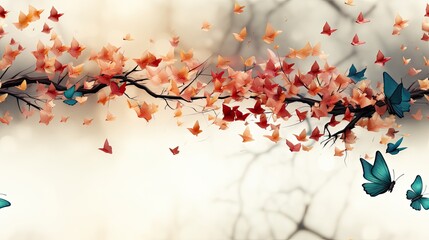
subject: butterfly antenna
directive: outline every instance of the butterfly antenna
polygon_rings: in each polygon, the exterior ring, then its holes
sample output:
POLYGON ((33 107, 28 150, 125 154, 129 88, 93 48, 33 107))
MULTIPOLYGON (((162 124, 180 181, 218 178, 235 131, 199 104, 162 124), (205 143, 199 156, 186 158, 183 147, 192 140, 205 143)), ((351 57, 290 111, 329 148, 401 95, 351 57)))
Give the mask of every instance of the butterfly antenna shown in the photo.
POLYGON ((0 193, 0 195, 7 196, 6 194, 2 193, 0 193))
MULTIPOLYGON (((393 172, 393 179, 395 179, 395 173, 394 169, 392 170, 393 172)), ((395 181, 396 181, 397 180, 395 180, 395 181)))
POLYGON ((396 179, 394 180, 396 181, 403 176, 405 175, 403 174, 402 174, 396 179))

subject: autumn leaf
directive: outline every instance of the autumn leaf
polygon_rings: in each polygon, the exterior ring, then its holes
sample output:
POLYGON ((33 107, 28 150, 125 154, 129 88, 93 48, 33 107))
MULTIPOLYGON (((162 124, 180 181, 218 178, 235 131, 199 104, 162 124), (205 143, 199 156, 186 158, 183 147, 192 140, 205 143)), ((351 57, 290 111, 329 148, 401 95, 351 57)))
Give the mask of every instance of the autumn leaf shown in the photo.
POLYGON ((267 23, 265 33, 262 39, 265 43, 269 44, 273 43, 278 34, 279 34, 283 31, 279 30, 275 30, 270 23, 267 23))
POLYGON ((112 147, 109 143, 107 137, 102 148, 97 148, 100 150, 108 154, 112 154, 112 147))
POLYGON ((198 136, 202 131, 201 129, 200 131, 200 126, 198 120, 194 123, 194 124, 192 128, 187 128, 193 135, 198 136))

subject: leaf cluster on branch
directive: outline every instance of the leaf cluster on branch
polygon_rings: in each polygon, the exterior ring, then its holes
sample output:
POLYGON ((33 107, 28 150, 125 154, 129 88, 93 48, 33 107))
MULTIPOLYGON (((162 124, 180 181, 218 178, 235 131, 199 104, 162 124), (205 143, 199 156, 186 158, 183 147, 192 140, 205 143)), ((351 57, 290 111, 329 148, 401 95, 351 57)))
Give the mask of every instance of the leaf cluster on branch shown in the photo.
MULTIPOLYGON (((15 100, 19 109, 25 117, 29 117, 35 112, 39 113, 41 123, 48 125, 54 118, 54 103, 68 105, 78 112, 77 106, 86 102, 89 97, 98 97, 98 103, 103 105, 118 98, 127 98, 129 108, 135 111, 138 117, 150 122, 159 107, 149 99, 162 99, 174 112, 174 117, 180 118, 182 114, 181 108, 185 105, 190 105, 195 111, 206 113, 210 122, 225 130, 231 122, 253 123, 264 129, 270 129, 271 134, 265 137, 277 143, 281 138, 279 128, 289 121, 302 121, 307 118, 318 119, 322 124, 324 130, 320 131, 318 127, 312 129, 310 139, 317 141, 324 134, 324 144, 341 139, 345 144, 345 149, 350 150, 356 139, 353 129, 358 126, 373 132, 388 128, 390 133, 396 128, 395 117, 403 117, 404 112, 409 111, 409 103, 424 98, 429 90, 428 80, 419 80, 418 86, 413 88, 414 84, 407 88, 395 82, 393 88, 393 93, 385 94, 392 86, 384 87, 380 80, 376 88, 364 76, 364 71, 357 72, 353 64, 347 76, 334 66, 329 65, 320 43, 314 44, 306 43, 301 49, 292 49, 287 53, 278 53, 275 46, 267 49, 267 56, 264 58, 218 55, 216 59, 210 57, 202 61, 194 57, 193 50, 180 49, 180 37, 174 35, 170 41, 171 49, 164 55, 158 56, 148 50, 144 51, 140 58, 131 59, 123 54, 120 47, 108 44, 97 51, 90 51, 73 37, 70 44, 65 44, 46 23, 41 32, 52 35, 48 43, 39 42, 34 50, 24 48, 14 38, 10 38, 1 26, 0 33, 3 41, 7 40, 0 63, 1 77, 0 102, 15 100), (15 59, 26 53, 31 53, 35 62, 35 66, 12 74, 7 70, 14 69, 15 59), (298 64, 309 60, 313 62, 310 69, 302 69, 298 64), (244 108, 241 103, 252 101, 253 108, 244 108), (307 105, 308 111, 299 111, 298 106, 307 105), (408 108, 396 109, 404 101, 408 108), (407 101, 402 97, 405 93, 410 95, 407 101), (74 57, 80 64, 70 61, 74 57)), ((21 13, 15 27, 23 31, 34 22, 44 17, 43 11, 30 6, 27 14, 21 13)), ((296 139, 285 140, 291 151, 310 150, 306 133, 302 132, 296 139)), ((272 44, 281 32, 268 23, 262 40, 268 44, 272 44)), ((246 33, 245 28, 238 34, 233 35, 240 44, 245 44, 246 33)), ((53 7, 50 15, 47 19, 57 22, 61 16, 53 7)), ((247 127, 242 136, 244 142, 253 140, 250 131, 247 127)), ((6 110, 0 121, 7 124, 13 119, 6 110)), ((389 60, 379 51, 376 61, 385 63, 389 60)), ((0 16, 8 21, 7 11, 2 8, 3 15, 0 16)), ((126 41, 133 40, 128 33, 123 39, 126 41)))

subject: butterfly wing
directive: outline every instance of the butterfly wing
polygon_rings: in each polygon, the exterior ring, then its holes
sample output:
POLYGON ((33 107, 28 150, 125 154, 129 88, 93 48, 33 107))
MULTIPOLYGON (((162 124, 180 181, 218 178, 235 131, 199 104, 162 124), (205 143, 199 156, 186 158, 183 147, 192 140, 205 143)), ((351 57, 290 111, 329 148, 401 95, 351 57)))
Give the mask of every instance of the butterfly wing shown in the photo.
POLYGON ((349 73, 347 77, 348 77, 354 81, 355 83, 360 81, 366 79, 366 77, 364 77, 365 71, 366 73, 366 68, 365 68, 358 72, 355 66, 354 67, 353 63, 349 70, 349 73))
POLYGON ((419 199, 420 204, 422 205, 425 210, 428 210, 429 208, 429 198, 421 197, 423 198, 419 199))
POLYGON ((421 210, 421 201, 419 200, 415 200, 417 201, 412 201, 410 205, 413 209, 418 210, 418 211, 421 210))
POLYGON ((421 195, 423 186, 421 176, 419 175, 417 175, 414 181, 411 186, 412 190, 414 191, 416 195, 421 195))
POLYGON ((349 77, 355 75, 357 72, 357 70, 355 66, 353 65, 355 64, 352 64, 349 70, 349 73, 347 77, 349 77))
POLYGON ((372 173, 371 170, 373 167, 373 165, 372 165, 364 159, 362 158, 360 158, 361 164, 362 164, 363 172, 363 177, 367 180, 371 182, 379 182, 379 178, 378 180, 372 173))
POLYGON ((65 91, 64 92, 64 96, 68 99, 72 99, 74 94, 75 94, 75 87, 74 85, 65 91))
POLYGON ((396 89, 398 85, 394 79, 386 72, 384 72, 383 75, 384 93, 387 98, 390 98, 396 89))
POLYGON ((404 88, 402 83, 398 84, 387 72, 384 72, 383 75, 384 89, 384 93, 386 97, 386 102, 389 107, 389 112, 396 115, 401 118, 404 117, 404 112, 410 112, 410 95, 409 91, 404 88))
POLYGON ((395 155, 401 151, 406 149, 406 147, 399 148, 399 147, 403 140, 403 136, 402 138, 400 138, 397 142, 393 144, 394 143, 388 143, 386 151, 386 153, 391 153, 389 154, 395 155))
POLYGON ((363 187, 365 192, 372 197, 374 197, 380 194, 387 192, 389 188, 389 186, 385 187, 387 186, 385 184, 375 183, 366 183, 362 184, 363 187))
MULTIPOLYGON (((365 192, 369 195, 373 197, 383 193, 387 192, 390 186, 390 179, 388 182, 380 179, 376 176, 374 175, 373 170, 376 166, 372 165, 362 158, 360 160, 362 165, 363 171, 363 175, 366 180, 370 181, 370 183, 366 183, 362 184, 363 187, 365 192)), ((376 152, 376 161, 377 159, 378 154, 376 152)), ((390 177, 390 172, 389 175, 390 177)))
POLYGON ((65 103, 71 106, 75 105, 77 102, 75 99, 67 99, 63 101, 65 103))
POLYGON ((390 186, 391 182, 391 176, 387 165, 380 151, 378 151, 377 150, 374 164, 371 170, 372 175, 378 179, 385 184, 387 188, 390 186))
POLYGON ((0 198, 0 208, 8 207, 12 204, 10 202, 4 199, 0 198))

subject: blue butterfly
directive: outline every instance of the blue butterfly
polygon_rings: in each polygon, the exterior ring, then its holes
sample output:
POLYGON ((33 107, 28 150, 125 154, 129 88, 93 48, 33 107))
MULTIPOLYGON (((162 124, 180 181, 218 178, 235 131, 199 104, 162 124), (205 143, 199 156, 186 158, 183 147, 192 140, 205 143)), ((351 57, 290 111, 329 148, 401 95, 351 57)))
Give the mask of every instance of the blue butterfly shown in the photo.
POLYGON ((73 86, 65 91, 64 90, 64 95, 67 99, 63 101, 65 103, 71 106, 75 105, 78 102, 74 99, 77 97, 81 97, 82 95, 82 93, 80 92, 76 92, 75 89, 75 85, 73 85, 73 86))
POLYGON ((425 210, 429 210, 429 198, 423 197, 422 192, 422 186, 423 188, 422 180, 420 176, 421 175, 417 175, 414 181, 411 186, 411 190, 407 190, 406 196, 408 200, 412 200, 410 205, 413 209, 417 210, 421 210, 422 205, 425 210))
POLYGON ((397 142, 393 144, 394 143, 388 143, 387 146, 386 153, 391 153, 389 154, 395 155, 399 153, 401 151, 406 149, 408 147, 401 147, 401 148, 399 147, 402 142, 403 138, 404 137, 400 138, 397 142))
POLYGON ((364 159, 360 158, 363 170, 363 177, 371 183, 366 183, 362 184, 365 192, 371 196, 374 197, 380 194, 382 194, 388 191, 392 192, 394 186, 397 180, 392 181, 389 169, 380 151, 377 151, 376 153, 374 165, 372 165, 364 159))
POLYGON ((399 84, 386 72, 384 72, 383 75, 385 101, 387 105, 388 111, 390 114, 394 114, 400 118, 404 118, 404 112, 410 112, 410 95, 409 91, 404 88, 402 82, 399 84))
POLYGON ((8 207, 12 204, 10 202, 4 199, 0 198, 0 208, 8 207))
POLYGON ((359 82, 359 81, 367 79, 364 75, 367 68, 365 68, 358 72, 354 64, 352 64, 349 70, 347 77, 351 78, 355 83, 359 82))

